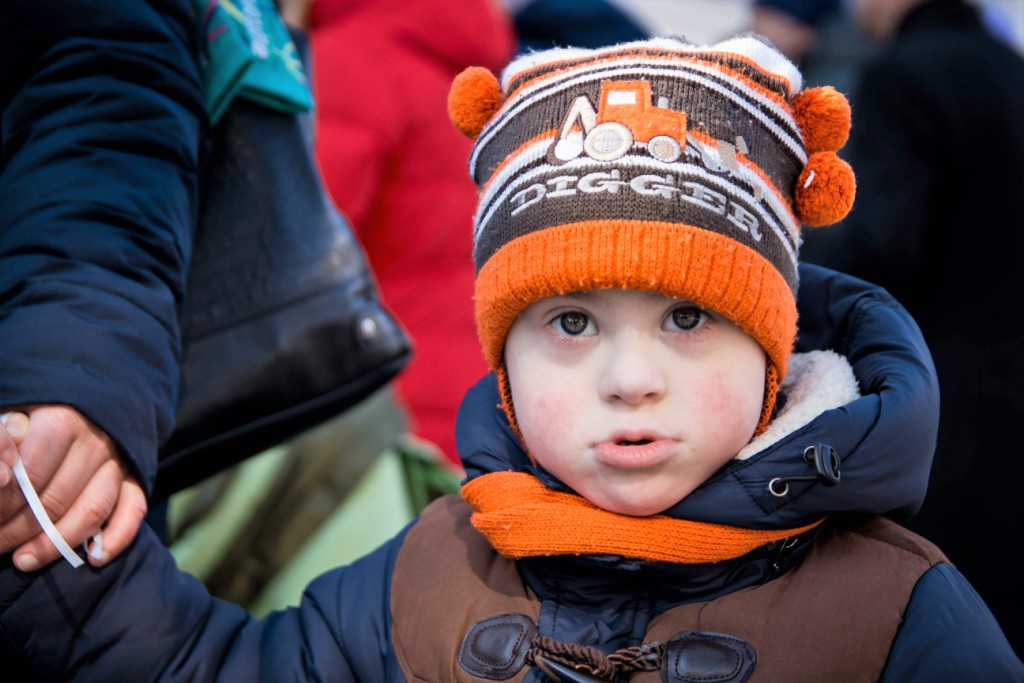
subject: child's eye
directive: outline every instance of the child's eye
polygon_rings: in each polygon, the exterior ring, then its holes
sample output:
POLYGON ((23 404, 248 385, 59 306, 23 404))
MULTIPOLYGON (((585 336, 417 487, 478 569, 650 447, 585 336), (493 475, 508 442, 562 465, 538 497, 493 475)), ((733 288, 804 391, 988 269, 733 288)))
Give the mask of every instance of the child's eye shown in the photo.
POLYGON ((571 311, 559 315, 552 323, 557 324, 558 329, 566 334, 573 336, 581 335, 591 327, 591 322, 588 316, 584 313, 577 311, 571 311))
POLYGON ((697 328, 706 321, 707 317, 706 312, 695 306, 685 306, 673 309, 669 316, 668 322, 669 326, 680 330, 689 331, 697 328))

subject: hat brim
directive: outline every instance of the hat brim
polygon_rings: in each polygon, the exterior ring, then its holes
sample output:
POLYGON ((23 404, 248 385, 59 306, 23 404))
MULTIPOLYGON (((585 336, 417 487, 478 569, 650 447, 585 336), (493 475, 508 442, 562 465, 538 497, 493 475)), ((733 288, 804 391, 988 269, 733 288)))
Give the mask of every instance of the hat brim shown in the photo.
POLYGON ((692 226, 656 221, 607 220, 579 222, 548 228, 516 238, 500 248, 482 267, 476 279, 475 298, 477 329, 487 361, 495 371, 501 367, 505 337, 519 313, 532 303, 550 296, 597 289, 617 288, 653 291, 689 301, 722 314, 761 344, 781 381, 785 376, 788 359, 795 340, 797 315, 794 294, 778 270, 757 252, 720 234, 692 226))

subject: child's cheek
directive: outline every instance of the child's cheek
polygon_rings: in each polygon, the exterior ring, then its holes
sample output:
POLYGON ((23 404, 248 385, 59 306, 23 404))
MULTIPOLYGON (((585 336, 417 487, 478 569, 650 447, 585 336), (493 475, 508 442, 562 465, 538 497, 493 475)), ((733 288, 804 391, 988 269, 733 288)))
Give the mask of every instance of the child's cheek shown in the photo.
POLYGON ((741 373, 733 371, 721 371, 715 373, 708 381, 702 382, 696 390, 694 397, 706 423, 715 427, 723 438, 729 440, 738 439, 745 443, 752 434, 757 425, 763 401, 763 374, 753 377, 748 373, 741 373))
POLYGON ((531 401, 521 417, 517 412, 520 432, 524 440, 527 451, 536 462, 563 480, 572 481, 572 464, 577 462, 583 447, 581 440, 583 436, 575 433, 573 403, 563 398, 544 396, 531 401))
POLYGON ((731 384, 731 373, 725 372, 717 372, 706 381, 699 384, 697 400, 710 414, 721 415, 729 413, 735 406, 737 395, 731 384))
POLYGON ((764 396, 764 380, 749 377, 750 373, 743 373, 732 371, 718 371, 704 379, 690 381, 689 412, 691 419, 686 422, 691 426, 698 428, 703 427, 703 434, 709 443, 727 451, 733 449, 737 452, 753 435, 761 414, 761 406, 764 396))
MULTIPOLYGON (((572 420, 572 412, 567 402, 561 399, 549 397, 541 397, 532 402, 528 409, 528 420, 530 432, 541 438, 548 439, 554 438, 560 435, 564 438, 571 430, 572 420)), ((525 436, 527 425, 520 424, 525 436)))

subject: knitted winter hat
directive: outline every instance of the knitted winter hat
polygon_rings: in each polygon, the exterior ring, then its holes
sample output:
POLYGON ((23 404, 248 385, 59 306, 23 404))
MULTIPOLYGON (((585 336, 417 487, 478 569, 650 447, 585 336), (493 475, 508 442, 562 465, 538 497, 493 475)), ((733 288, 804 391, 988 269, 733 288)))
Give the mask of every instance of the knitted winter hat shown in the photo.
POLYGON ((795 337, 800 223, 816 227, 843 219, 852 205, 855 188, 853 170, 834 153, 847 141, 851 117, 846 99, 830 87, 802 90, 801 74, 783 55, 757 36, 747 35, 704 48, 673 39, 654 39, 594 50, 558 49, 529 54, 512 61, 499 81, 486 69, 471 67, 456 78, 449 97, 449 113, 458 128, 475 140, 469 169, 481 192, 474 227, 476 323, 486 358, 501 380, 507 411, 513 417, 502 357, 506 334, 518 314, 532 302, 557 294, 612 287, 650 290, 689 300, 725 315, 759 342, 768 355, 765 398, 759 431, 769 422, 795 337))

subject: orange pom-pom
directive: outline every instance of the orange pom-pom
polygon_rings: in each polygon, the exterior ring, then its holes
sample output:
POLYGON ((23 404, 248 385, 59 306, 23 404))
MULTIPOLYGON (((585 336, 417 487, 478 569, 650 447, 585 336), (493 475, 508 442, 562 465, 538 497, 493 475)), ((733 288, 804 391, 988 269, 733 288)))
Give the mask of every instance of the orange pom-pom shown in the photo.
POLYGON ((805 146, 808 153, 839 150, 847 141, 851 126, 851 113, 850 106, 845 96, 830 86, 805 89, 793 98, 792 103, 794 115, 804 137, 805 146))
POLYGON ((798 178, 794 194, 794 207, 797 217, 808 227, 818 227, 834 223, 845 217, 852 207, 856 189, 856 182, 852 168, 833 152, 818 152, 811 155, 807 164, 798 178))
POLYGON ((500 85, 494 74, 484 67, 469 67, 456 76, 450 89, 448 100, 449 115, 454 124, 463 134, 472 139, 477 137, 486 123, 502 104, 502 94, 500 85))

